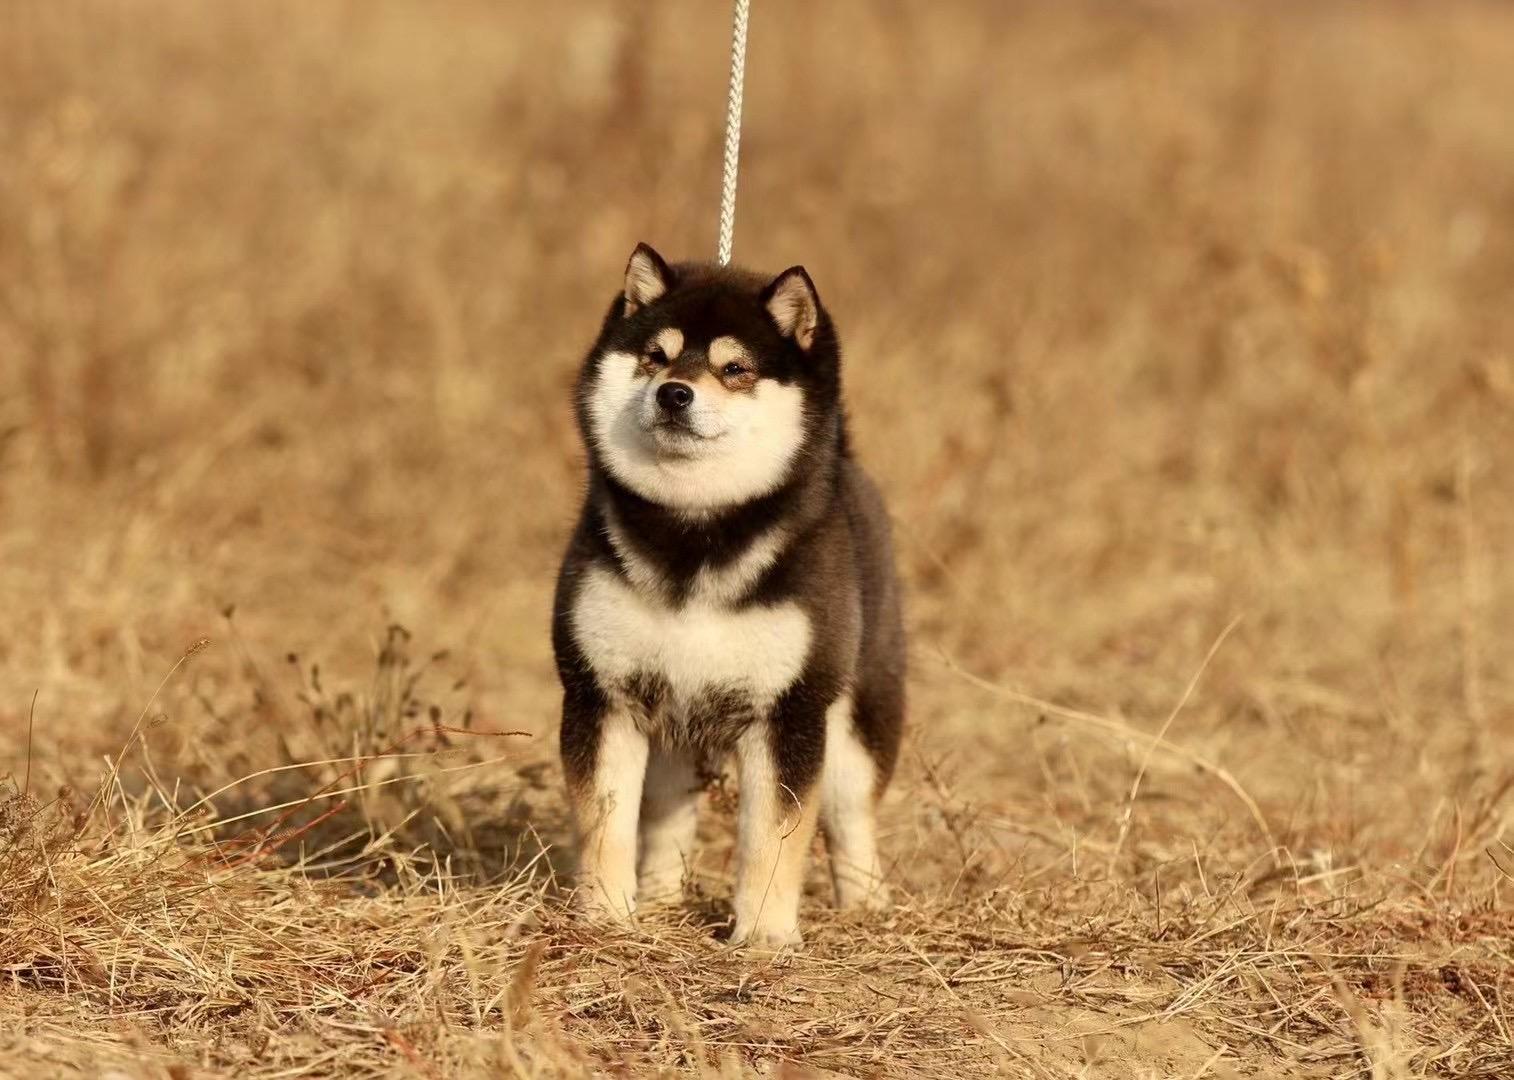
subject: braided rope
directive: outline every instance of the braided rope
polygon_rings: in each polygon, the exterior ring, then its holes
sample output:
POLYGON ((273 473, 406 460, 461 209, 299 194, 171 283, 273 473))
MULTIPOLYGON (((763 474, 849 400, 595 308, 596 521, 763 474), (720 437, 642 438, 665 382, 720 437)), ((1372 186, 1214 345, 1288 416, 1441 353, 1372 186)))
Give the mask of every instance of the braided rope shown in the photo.
POLYGON ((725 266, 730 263, 732 253, 741 130, 741 121, 750 0, 735 0, 730 72, 717 255, 718 265, 725 266))

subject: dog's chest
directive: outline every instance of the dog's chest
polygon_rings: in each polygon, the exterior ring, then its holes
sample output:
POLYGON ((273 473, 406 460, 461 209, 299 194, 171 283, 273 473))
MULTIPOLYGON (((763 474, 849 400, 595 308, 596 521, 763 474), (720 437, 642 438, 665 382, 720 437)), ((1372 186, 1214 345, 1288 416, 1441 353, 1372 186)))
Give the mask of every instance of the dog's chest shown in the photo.
MULTIPOLYGON (((811 647, 810 619, 796 603, 734 607, 707 599, 693 599, 681 605, 670 605, 601 567, 589 570, 575 599, 572 612, 573 636, 601 684, 640 704, 653 706, 655 722, 691 727, 728 724, 766 709, 800 676, 811 647)), ((692 730, 689 737, 706 741, 692 730)))

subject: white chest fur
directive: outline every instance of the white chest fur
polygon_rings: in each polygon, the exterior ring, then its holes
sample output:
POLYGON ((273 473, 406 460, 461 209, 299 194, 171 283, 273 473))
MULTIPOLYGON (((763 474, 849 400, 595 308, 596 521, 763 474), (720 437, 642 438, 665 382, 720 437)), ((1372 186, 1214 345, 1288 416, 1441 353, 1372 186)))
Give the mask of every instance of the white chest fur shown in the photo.
POLYGON ((801 674, 812 642, 808 616, 794 603, 731 609, 717 601, 695 598, 680 606, 671 606, 637 589, 604 568, 590 569, 577 594, 572 614, 573 636, 597 676, 611 687, 637 678, 656 677, 664 680, 673 702, 690 702, 711 691, 735 691, 749 696, 753 705, 770 705, 801 674))

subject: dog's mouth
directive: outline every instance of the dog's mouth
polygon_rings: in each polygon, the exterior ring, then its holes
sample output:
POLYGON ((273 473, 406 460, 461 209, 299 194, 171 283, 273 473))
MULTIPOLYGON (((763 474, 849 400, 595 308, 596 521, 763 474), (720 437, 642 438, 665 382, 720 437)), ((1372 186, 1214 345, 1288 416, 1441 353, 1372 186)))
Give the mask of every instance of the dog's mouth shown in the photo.
POLYGON ((701 434, 685 421, 673 418, 663 417, 654 422, 650 429, 650 433, 659 451, 675 456, 690 456, 706 445, 716 440, 718 436, 701 434))

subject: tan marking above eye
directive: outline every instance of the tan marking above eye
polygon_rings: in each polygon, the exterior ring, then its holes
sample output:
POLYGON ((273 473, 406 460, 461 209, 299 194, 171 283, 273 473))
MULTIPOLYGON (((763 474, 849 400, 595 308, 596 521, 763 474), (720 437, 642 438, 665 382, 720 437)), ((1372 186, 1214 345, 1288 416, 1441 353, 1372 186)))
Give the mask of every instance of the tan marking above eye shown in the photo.
POLYGON ((730 391, 748 391, 754 388, 758 380, 755 359, 745 345, 732 336, 724 336, 713 340, 709 350, 709 364, 712 372, 723 387, 730 391), (726 371, 729 365, 740 365, 741 371, 726 371))
POLYGON ((684 337, 681 330, 675 327, 667 327, 658 332, 649 342, 649 346, 656 345, 669 360, 675 360, 680 354, 684 346, 684 337))
POLYGON ((726 335, 716 338, 711 342, 709 350, 710 365, 715 372, 721 372, 728 363, 740 363, 751 368, 753 359, 747 347, 735 337, 726 335))

